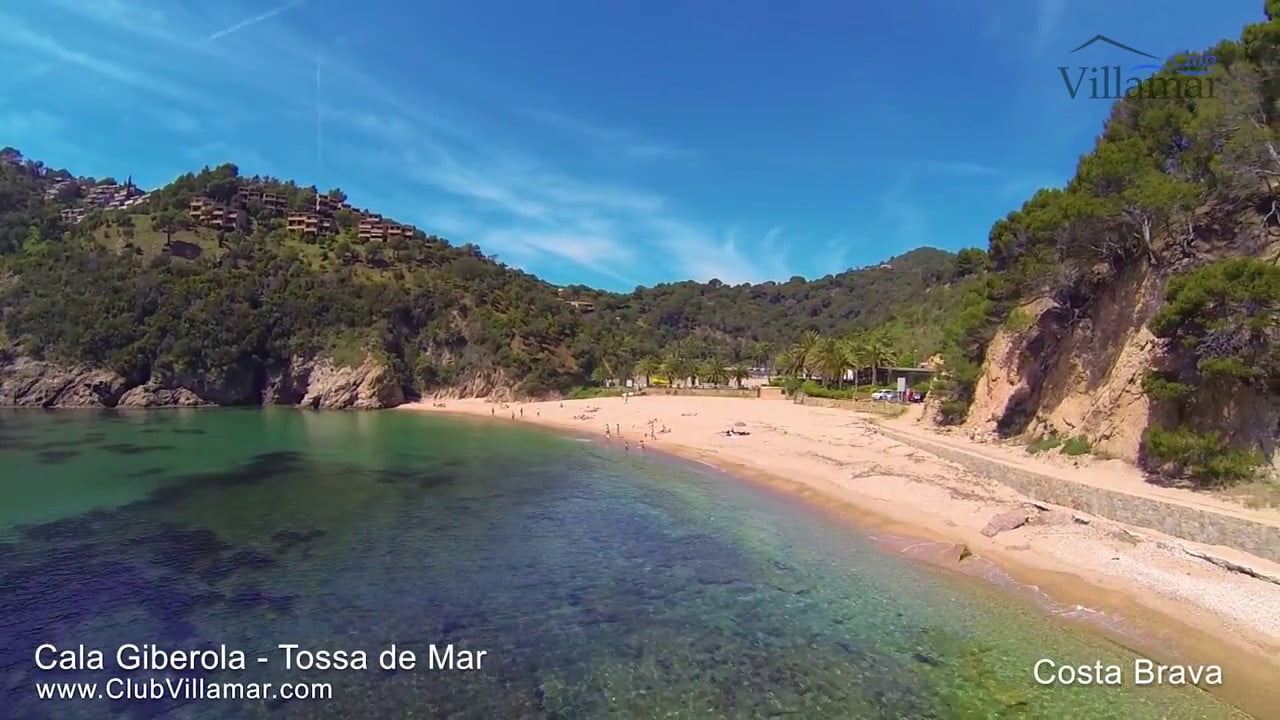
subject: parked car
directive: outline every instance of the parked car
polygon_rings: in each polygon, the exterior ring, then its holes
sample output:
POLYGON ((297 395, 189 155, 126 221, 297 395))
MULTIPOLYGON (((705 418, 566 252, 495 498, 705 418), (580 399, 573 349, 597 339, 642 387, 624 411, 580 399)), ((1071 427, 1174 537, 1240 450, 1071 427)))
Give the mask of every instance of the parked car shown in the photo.
POLYGON ((915 403, 920 403, 924 402, 926 395, 925 391, 909 390, 906 398, 908 402, 915 403))
POLYGON ((877 390, 871 394, 871 399, 876 400, 890 401, 896 399, 896 392, 891 390, 877 390))

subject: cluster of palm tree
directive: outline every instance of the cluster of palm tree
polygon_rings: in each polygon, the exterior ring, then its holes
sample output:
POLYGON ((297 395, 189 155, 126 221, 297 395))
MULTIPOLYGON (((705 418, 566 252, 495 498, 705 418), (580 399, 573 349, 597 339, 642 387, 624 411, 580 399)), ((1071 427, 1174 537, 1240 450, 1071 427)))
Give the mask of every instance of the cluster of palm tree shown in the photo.
POLYGON ((716 356, 705 359, 699 359, 682 352, 682 348, 676 347, 661 360, 652 356, 641 358, 637 363, 635 369, 636 374, 645 379, 646 384, 652 384, 654 377, 663 377, 671 387, 684 387, 706 383, 718 387, 733 380, 741 389, 743 381, 750 377, 751 370, 743 364, 728 365, 723 358, 716 356))
POLYGON ((845 338, 825 337, 813 331, 804 333, 794 346, 782 352, 777 359, 778 368, 786 375, 799 378, 812 378, 841 387, 846 377, 852 372, 854 385, 858 387, 864 378, 873 386, 879 378, 879 370, 897 365, 914 365, 915 358, 895 352, 884 335, 879 333, 845 338))
POLYGON ((881 370, 888 367, 915 364, 915 358, 908 353, 897 353, 884 333, 877 332, 842 338, 824 336, 809 330, 795 344, 774 357, 772 345, 759 342, 733 349, 727 354, 688 340, 677 341, 663 356, 649 355, 635 359, 633 347, 626 338, 612 338, 602 353, 594 377, 601 382, 608 378, 633 377, 643 378, 646 385, 653 385, 655 378, 663 380, 672 387, 686 387, 707 384, 717 387, 732 383, 740 387, 751 374, 751 366, 771 368, 790 377, 820 380, 825 384, 841 387, 851 372, 855 388, 866 383, 874 385, 880 378, 881 370))

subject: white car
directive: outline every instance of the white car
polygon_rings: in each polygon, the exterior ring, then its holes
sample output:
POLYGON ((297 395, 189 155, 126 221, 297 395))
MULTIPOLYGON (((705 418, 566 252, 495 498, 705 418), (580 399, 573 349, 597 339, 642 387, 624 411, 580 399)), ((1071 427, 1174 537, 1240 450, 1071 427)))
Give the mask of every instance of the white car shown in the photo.
POLYGON ((871 394, 871 399, 876 400, 883 400, 887 401, 896 399, 896 392, 889 390, 878 390, 871 394))

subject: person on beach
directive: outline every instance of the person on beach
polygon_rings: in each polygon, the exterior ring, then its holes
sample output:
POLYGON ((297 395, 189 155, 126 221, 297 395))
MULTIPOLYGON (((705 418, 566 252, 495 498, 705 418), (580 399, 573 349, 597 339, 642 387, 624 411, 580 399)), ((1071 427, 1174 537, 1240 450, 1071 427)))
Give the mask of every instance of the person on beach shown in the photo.
POLYGON ((520 417, 523 417, 524 415, 523 407, 522 406, 519 410, 520 417))
POLYGON ((624 442, 624 450, 629 452, 629 442, 624 442))
POLYGON ((492 417, 495 413, 495 409, 491 407, 491 415, 492 417))

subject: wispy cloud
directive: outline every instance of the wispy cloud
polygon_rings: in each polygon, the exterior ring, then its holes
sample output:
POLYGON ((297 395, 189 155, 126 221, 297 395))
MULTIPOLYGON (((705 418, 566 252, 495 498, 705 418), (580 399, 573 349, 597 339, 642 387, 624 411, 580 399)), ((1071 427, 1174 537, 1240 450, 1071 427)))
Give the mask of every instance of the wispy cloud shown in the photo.
POLYGON ((872 164, 891 171, 896 175, 907 172, 917 175, 943 175, 963 177, 987 177, 994 178, 1006 175, 1009 171, 1003 168, 985 163, 959 159, 920 158, 900 157, 869 157, 859 161, 865 164, 872 164))
POLYGON ((28 110, 11 110, 0 113, 0 136, 7 137, 15 137, 28 136, 36 134, 53 134, 58 133, 64 124, 61 119, 40 109, 30 109, 28 110))
MULTIPOLYGON (((377 195, 352 199, 461 242, 472 242, 521 266, 567 277, 582 267, 623 286, 652 279, 655 268, 703 280, 714 278, 733 283, 788 275, 785 245, 791 240, 781 228, 745 231, 703 221, 688 213, 675 198, 627 178, 615 161, 652 162, 696 159, 697 151, 634 129, 612 127, 556 112, 532 110, 497 119, 480 115, 465 103, 406 86, 393 75, 371 71, 366 59, 350 50, 353 41, 322 44, 285 23, 267 22, 302 4, 296 0, 251 14, 229 25, 210 33, 212 7, 171 4, 137 5, 116 0, 87 3, 51 0, 54 21, 38 24, 0 12, 0 48, 13 47, 16 55, 71 66, 132 91, 119 96, 167 101, 147 121, 177 132, 200 133, 203 142, 179 152, 182 166, 235 162, 250 173, 279 173, 306 182, 363 183, 377 195), (317 174, 341 171, 341 175, 308 178, 297 168, 310 154, 306 138, 313 134, 317 174), (269 41, 249 43, 225 42, 259 24, 270 28, 269 41), (534 139, 555 138, 555 145, 575 151, 556 154, 533 153, 534 139), (84 31, 63 35, 46 30, 64 22, 84 31), (262 132, 254 117, 269 117, 274 134, 262 132), (202 111, 211 105, 219 109, 216 123, 202 111), (298 135, 294 142, 277 142, 283 132, 298 135)), ((9 123, 38 121, 14 116, 9 123)), ((344 29, 350 40, 359 30, 344 29)))
POLYGON ((736 232, 712 228, 683 216, 670 198, 647 189, 575 175, 514 149, 496 144, 486 149, 448 143, 400 116, 355 115, 350 120, 372 138, 382 137, 384 146, 410 147, 401 155, 365 152, 362 159, 383 170, 394 165, 425 190, 437 192, 430 204, 440 207, 423 216, 442 232, 456 233, 519 264, 572 263, 612 279, 624 286, 636 284, 636 272, 649 270, 654 263, 678 268, 681 274, 704 280, 715 277, 727 282, 759 280, 785 273, 782 232, 778 228, 751 242, 736 232))
POLYGON ((95 56, 87 52, 69 47, 50 35, 32 28, 19 18, 0 12, 0 24, 4 29, 0 33, 0 43, 91 72, 113 81, 180 99, 191 101, 198 100, 198 96, 183 86, 133 66, 120 63, 106 57, 95 56))
POLYGON ((978 163, 966 162, 954 162, 931 160, 925 160, 914 163, 914 169, 932 174, 943 174, 961 176, 997 177, 1005 175, 1008 171, 992 166, 978 163))
POLYGON ((1066 0, 1039 0, 1036 9, 1035 23, 1032 36, 1033 48, 1037 54, 1043 53, 1048 47, 1049 43, 1057 29, 1061 26, 1066 7, 1066 0))
POLYGON ((203 127, 202 122, 193 114, 173 108, 160 108, 148 110, 148 115, 170 130, 175 132, 189 135, 199 132, 203 127))
POLYGON ((927 225, 925 211, 919 204, 913 201, 915 178, 911 172, 904 172, 884 191, 879 200, 879 212, 883 219, 891 230, 892 236, 888 238, 896 247, 911 247, 927 244, 927 225))
POLYGON ((304 0, 292 0, 292 1, 257 15, 243 19, 227 27, 217 31, 205 38, 205 43, 210 43, 277 16, 301 4, 304 0))
POLYGON ((845 234, 841 233, 831 238, 824 243, 824 253, 830 260, 832 265, 838 271, 846 268, 848 255, 853 243, 845 234))
POLYGON ((531 108, 523 110, 522 114, 545 126, 581 137, 628 157, 639 160, 655 160, 692 159, 698 156, 697 151, 674 144, 651 139, 640 133, 626 129, 602 126, 558 112, 543 109, 531 108))

